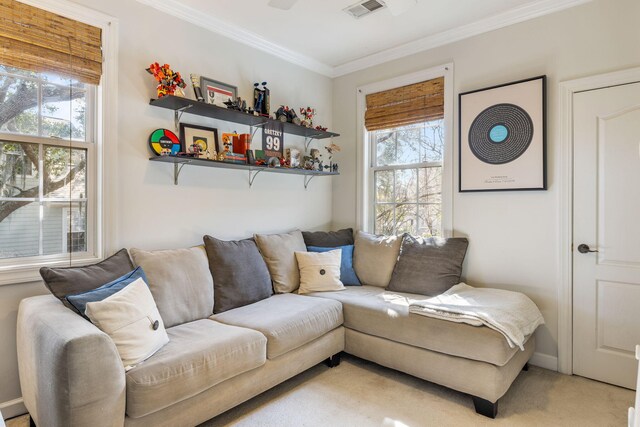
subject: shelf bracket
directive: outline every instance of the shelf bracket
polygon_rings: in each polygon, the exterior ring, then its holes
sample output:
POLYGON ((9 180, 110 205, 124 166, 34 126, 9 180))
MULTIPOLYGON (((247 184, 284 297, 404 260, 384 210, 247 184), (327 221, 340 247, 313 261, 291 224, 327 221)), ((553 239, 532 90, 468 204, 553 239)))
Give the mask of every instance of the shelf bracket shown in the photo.
POLYGON ((304 177, 304 186, 305 190, 307 189, 309 184, 313 178, 315 178, 316 175, 309 175, 304 177))
POLYGON ((174 163, 174 185, 178 185, 179 180, 179 176, 183 167, 187 164, 191 162, 187 161, 186 162, 176 163, 174 163))
POLYGON ((261 123, 254 125, 250 125, 251 141, 253 141, 253 139, 258 130, 263 127, 268 123, 266 122, 262 123, 261 123))
POLYGON ((315 138, 313 137, 305 137, 305 141, 304 143, 305 149, 305 153, 307 153, 310 145, 311 143, 315 138))
POLYGON ((174 127, 177 133, 179 130, 179 125, 182 115, 185 111, 186 110, 194 106, 192 105, 194 104, 189 104, 174 111, 174 127))
POLYGON ((264 169, 259 169, 254 171, 250 170, 249 171, 249 187, 251 188, 255 179, 259 173, 260 174, 263 170, 264 169))

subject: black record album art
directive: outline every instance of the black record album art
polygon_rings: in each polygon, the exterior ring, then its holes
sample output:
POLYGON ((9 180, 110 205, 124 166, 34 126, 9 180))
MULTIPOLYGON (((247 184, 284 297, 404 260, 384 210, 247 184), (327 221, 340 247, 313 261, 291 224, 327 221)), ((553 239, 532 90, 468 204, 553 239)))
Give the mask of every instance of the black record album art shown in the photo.
POLYGON ((533 190, 546 189, 545 105, 545 76, 466 93, 460 94, 460 159, 459 170, 460 178, 459 187, 460 192, 469 191, 533 190))

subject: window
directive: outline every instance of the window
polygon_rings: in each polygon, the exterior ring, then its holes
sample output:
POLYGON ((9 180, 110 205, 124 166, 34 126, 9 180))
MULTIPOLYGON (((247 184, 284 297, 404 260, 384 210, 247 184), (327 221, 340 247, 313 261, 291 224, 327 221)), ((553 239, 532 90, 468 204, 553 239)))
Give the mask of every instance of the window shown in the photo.
POLYGON ((63 78, 56 74, 27 71, 0 65, 0 262, 22 258, 59 255, 71 252, 93 252, 93 231, 95 227, 95 148, 94 116, 96 108, 96 87, 63 78))
MULTIPOLYGON (((417 236, 429 237, 444 236, 444 229, 451 223, 443 213, 448 206, 446 200, 451 182, 443 171, 448 157, 447 128, 450 116, 445 117, 445 102, 444 77, 421 79, 415 75, 410 77, 415 83, 396 84, 409 79, 400 78, 390 82, 383 82, 366 87, 360 104, 367 109, 359 111, 364 117, 364 130, 363 139, 367 147, 363 151, 365 168, 362 207, 363 228, 378 234, 390 235, 408 233, 417 236)), ((436 74, 431 70, 425 74, 436 74)))
POLYGON ((378 234, 399 234, 407 232, 413 235, 428 237, 441 235, 442 171, 444 140, 443 119, 391 129, 369 132, 371 147, 374 153, 373 180, 375 190, 373 194, 374 232, 378 234))

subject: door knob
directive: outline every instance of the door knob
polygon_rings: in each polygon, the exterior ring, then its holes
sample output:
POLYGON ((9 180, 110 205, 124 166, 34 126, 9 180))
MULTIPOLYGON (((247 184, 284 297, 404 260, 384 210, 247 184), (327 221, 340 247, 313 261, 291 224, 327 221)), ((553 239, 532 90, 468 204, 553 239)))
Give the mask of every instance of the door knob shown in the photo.
POLYGON ((598 250, 591 250, 588 244, 580 244, 577 249, 578 251, 579 252, 583 254, 589 253, 598 252, 598 250))

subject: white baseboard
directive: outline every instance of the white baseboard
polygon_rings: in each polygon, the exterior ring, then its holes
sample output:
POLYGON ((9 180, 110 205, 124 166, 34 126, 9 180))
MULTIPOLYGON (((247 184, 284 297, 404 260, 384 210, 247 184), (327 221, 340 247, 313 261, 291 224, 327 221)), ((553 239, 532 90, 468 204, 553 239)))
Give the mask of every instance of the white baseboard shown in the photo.
POLYGON ((0 410, 2 413, 2 418, 7 419, 15 417, 21 415, 25 414, 28 412, 25 406, 22 397, 15 399, 5 402, 0 402, 0 410))
POLYGON ((558 371, 558 359, 557 357, 537 352, 535 352, 529 361, 530 364, 536 366, 546 369, 554 371, 558 371))

